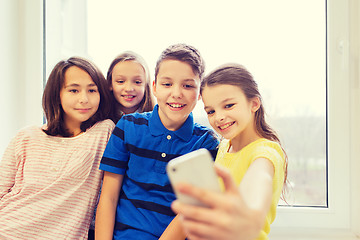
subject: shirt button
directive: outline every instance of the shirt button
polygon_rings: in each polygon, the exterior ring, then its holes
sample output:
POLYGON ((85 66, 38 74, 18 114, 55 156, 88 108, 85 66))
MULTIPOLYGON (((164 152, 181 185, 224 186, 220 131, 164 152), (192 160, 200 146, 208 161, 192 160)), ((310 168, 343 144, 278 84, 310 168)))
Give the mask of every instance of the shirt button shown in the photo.
POLYGON ((162 153, 161 155, 164 159, 166 157, 166 153, 162 153))
POLYGON ((170 140, 171 139, 171 135, 167 135, 167 139, 170 140))
POLYGON ((58 170, 54 167, 53 166, 52 171, 56 172, 58 170))

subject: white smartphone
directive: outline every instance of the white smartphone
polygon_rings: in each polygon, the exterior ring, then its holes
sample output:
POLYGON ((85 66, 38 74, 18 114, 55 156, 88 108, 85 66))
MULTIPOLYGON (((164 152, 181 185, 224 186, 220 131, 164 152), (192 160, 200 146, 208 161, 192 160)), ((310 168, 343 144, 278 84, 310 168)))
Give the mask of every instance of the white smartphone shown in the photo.
MULTIPOLYGON (((220 186, 218 178, 214 168, 214 162, 210 152, 206 149, 203 148, 178 157, 171 160, 168 164, 166 168, 168 176, 173 187, 178 183, 181 182, 187 183, 195 186, 209 190, 220 192, 220 186)), ((179 192, 174 189, 176 197, 183 203, 191 204, 200 206, 204 206, 204 204, 194 198, 179 192)))

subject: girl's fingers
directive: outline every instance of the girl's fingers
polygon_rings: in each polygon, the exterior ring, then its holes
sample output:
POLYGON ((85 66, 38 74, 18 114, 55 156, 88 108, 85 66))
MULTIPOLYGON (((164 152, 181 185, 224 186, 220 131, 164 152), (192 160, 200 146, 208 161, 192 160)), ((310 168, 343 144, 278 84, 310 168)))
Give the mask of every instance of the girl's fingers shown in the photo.
POLYGON ((230 173, 227 169, 218 165, 215 165, 215 170, 219 177, 221 177, 223 180, 225 188, 225 194, 216 192, 210 191, 190 185, 191 184, 181 183, 177 184, 175 187, 179 191, 190 196, 195 198, 199 200, 207 206, 211 208, 223 208, 226 204, 229 199, 229 195, 237 196, 239 195, 239 191, 238 187, 235 182, 230 173))
POLYGON ((175 186, 177 190, 196 199, 200 201, 205 205, 211 208, 219 207, 217 206, 220 202, 224 201, 224 197, 222 193, 215 192, 200 188, 194 186, 186 183, 180 183, 175 186))
POLYGON ((208 224, 212 224, 212 220, 216 219, 216 215, 215 211, 205 207, 193 206, 193 205, 181 203, 179 200, 175 200, 171 205, 172 210, 176 213, 181 215, 182 217, 196 221, 208 224))

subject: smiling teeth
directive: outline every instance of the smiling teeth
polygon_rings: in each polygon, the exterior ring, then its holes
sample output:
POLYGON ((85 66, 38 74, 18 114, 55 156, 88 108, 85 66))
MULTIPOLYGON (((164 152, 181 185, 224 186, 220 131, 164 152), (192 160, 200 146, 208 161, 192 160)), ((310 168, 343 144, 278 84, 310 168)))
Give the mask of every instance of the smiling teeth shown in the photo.
POLYGON ((123 97, 129 99, 136 97, 134 96, 128 95, 124 95, 123 97))
POLYGON ((228 123, 226 124, 218 127, 222 130, 223 130, 227 128, 232 125, 234 124, 232 123, 228 123))
POLYGON ((176 108, 180 108, 184 106, 185 105, 177 104, 169 104, 171 107, 176 108))

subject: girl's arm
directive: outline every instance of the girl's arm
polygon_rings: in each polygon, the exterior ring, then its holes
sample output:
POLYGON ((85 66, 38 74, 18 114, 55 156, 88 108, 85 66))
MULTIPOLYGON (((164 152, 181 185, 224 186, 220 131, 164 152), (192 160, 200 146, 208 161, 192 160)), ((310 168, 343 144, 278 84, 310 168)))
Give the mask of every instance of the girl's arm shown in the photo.
POLYGON ((257 159, 252 163, 244 177, 239 187, 237 187, 233 179, 228 171, 217 166, 216 170, 218 174, 224 181, 225 189, 225 193, 217 193, 198 188, 187 184, 180 184, 177 186, 178 190, 183 192, 196 198, 208 205, 211 208, 205 208, 183 204, 176 200, 172 205, 173 210, 177 213, 183 215, 183 226, 187 235, 191 239, 221 239, 228 240, 232 239, 245 240, 251 240, 256 238, 263 226, 265 218, 271 204, 272 194, 272 180, 274 173, 274 168, 271 162, 265 159, 257 159))
POLYGON ((113 233, 114 229, 115 221, 116 210, 123 178, 123 175, 113 173, 105 171, 104 176, 101 194, 96 214, 95 227, 95 239, 99 240, 100 239, 109 239, 109 240, 113 239, 113 233))
POLYGON ((15 178, 17 171, 19 163, 16 161, 15 152, 15 137, 9 144, 5 151, 3 156, 1 160, 0 161, 0 176, 1 174, 0 181, 0 201, 6 194, 10 192, 11 188, 14 186, 15 182, 15 178))
POLYGON ((160 240, 184 240, 186 237, 181 223, 179 217, 181 216, 177 215, 168 226, 163 233, 159 239, 160 240))
POLYGON ((261 227, 262 227, 266 216, 270 208, 272 200, 273 188, 274 167, 272 163, 268 160, 264 158, 259 158, 254 161, 249 167, 240 184, 239 189, 242 196, 247 207, 252 210, 256 211, 258 213, 261 227))

